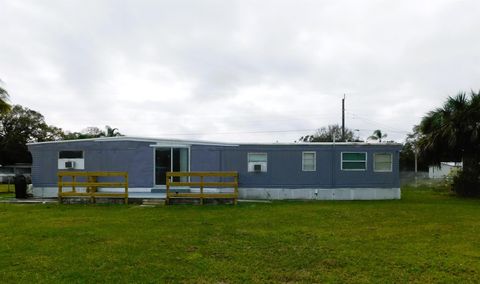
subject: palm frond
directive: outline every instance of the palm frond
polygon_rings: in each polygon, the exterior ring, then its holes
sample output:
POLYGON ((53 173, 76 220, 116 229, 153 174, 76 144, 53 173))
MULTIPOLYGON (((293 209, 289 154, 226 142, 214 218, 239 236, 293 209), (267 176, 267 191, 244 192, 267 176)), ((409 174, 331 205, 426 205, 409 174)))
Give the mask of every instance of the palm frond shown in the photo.
MULTIPOLYGON (((9 94, 6 89, 4 89, 0 84, 0 113, 4 113, 8 112, 11 108, 11 105, 8 103, 9 99, 9 94)), ((0 82, 1 83, 2 83, 1 79, 0 82)))

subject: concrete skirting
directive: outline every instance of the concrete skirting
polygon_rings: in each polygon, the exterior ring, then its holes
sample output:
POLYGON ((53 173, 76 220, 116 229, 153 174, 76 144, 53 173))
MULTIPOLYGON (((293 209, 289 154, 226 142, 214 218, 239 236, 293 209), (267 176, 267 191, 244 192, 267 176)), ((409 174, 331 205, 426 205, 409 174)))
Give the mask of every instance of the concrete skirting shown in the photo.
POLYGON ((332 188, 330 189, 320 188, 244 188, 239 188, 239 199, 256 199, 279 200, 376 200, 397 199, 401 199, 401 192, 400 188, 332 188))
MULTIPOLYGON (((321 188, 239 188, 239 199, 252 199, 275 200, 376 200, 401 199, 401 192, 400 188, 333 188, 329 189, 321 188)), ((57 198, 58 187, 33 187, 33 196, 36 198, 57 198)), ((140 197, 152 192, 151 188, 129 188, 129 196, 133 198, 137 192, 140 197)), ((108 189, 107 191, 123 192, 123 189, 108 189)), ((209 189, 209 192, 217 192, 213 189, 209 189)), ((159 193, 152 194, 156 196, 162 195, 159 193)), ((195 192, 195 189, 190 190, 195 192)), ((100 189, 99 191, 104 191, 100 189)))
MULTIPOLYGON (((33 187, 33 196, 36 198, 57 198, 58 196, 58 187, 33 187)), ((132 193, 151 193, 151 188, 129 188, 129 195, 132 193)), ((102 192, 110 192, 119 193, 124 192, 124 188, 113 188, 103 189, 101 188, 97 191, 102 192)), ((78 192, 84 192, 87 190, 84 188, 77 187, 76 190, 78 192)), ((65 193, 66 192, 71 190, 68 188, 64 188, 65 193)))

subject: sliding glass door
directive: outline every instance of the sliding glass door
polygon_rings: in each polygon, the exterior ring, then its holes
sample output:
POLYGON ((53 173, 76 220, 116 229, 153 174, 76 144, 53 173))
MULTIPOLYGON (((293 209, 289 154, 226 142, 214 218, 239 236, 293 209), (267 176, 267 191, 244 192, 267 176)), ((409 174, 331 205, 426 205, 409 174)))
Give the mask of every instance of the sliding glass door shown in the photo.
MULTIPOLYGON (((166 185, 166 173, 170 171, 181 172, 189 172, 189 148, 181 148, 164 147, 160 148, 155 148, 155 185, 166 185)), ((186 177, 175 177, 173 181, 186 181, 186 177)))

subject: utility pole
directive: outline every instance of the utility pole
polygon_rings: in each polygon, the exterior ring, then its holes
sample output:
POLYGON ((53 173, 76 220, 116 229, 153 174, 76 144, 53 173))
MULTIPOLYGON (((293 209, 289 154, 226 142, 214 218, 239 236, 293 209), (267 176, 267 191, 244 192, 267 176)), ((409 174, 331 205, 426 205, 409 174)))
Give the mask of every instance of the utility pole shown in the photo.
POLYGON ((414 150, 414 154, 415 162, 414 167, 415 175, 417 175, 418 169, 418 153, 416 147, 414 150))
POLYGON ((345 142, 345 93, 344 96, 342 100, 342 142, 345 142))

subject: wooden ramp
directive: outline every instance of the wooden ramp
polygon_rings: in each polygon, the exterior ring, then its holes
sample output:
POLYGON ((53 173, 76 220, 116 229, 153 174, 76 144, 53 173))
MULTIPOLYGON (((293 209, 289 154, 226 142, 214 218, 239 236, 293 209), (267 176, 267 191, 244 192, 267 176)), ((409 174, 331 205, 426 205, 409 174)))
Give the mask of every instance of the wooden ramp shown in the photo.
POLYGON ((231 199, 234 205, 237 205, 238 195, 238 172, 168 172, 166 175, 166 204, 171 204, 171 201, 175 199, 193 200, 197 199, 202 206, 205 199, 231 199), (227 188, 231 188, 231 192, 218 192, 204 191, 207 189, 224 189, 227 188), (186 187, 190 188, 190 192, 177 192, 173 189, 176 187, 186 187), (199 188, 199 192, 192 192, 192 190, 199 188), (230 181, 223 181, 226 179, 230 179, 230 181))

